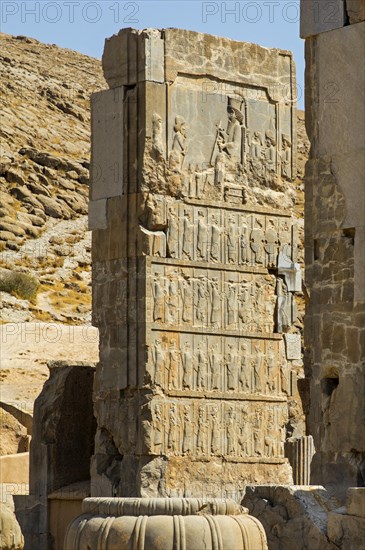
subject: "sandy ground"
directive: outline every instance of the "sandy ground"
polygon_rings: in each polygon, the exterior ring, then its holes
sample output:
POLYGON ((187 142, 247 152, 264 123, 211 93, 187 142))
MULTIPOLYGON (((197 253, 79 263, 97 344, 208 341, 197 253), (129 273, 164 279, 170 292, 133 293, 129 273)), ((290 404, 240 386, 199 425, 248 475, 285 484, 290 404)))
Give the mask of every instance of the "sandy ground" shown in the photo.
POLYGON ((98 331, 94 327, 65 325, 53 323, 9 323, 0 326, 0 401, 9 403, 32 414, 34 401, 39 394, 49 374, 46 362, 56 360, 98 362, 98 331))

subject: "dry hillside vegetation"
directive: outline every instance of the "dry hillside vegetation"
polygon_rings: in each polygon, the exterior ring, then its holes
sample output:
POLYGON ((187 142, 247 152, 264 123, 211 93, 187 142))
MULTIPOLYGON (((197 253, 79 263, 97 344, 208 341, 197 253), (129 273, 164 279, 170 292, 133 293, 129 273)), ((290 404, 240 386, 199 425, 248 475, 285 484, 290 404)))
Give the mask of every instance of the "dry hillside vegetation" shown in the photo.
POLYGON ((0 64, 1 85, 0 94, 1 109, 0 194, 0 288, 2 303, 1 322, 35 320, 79 324, 89 321, 91 305, 90 267, 90 235, 87 230, 90 136, 89 94, 106 87, 99 61, 73 51, 47 45, 26 37, 12 37, 1 33, 0 64), (19 271, 38 283, 36 293, 29 295, 18 290, 17 279, 19 271))

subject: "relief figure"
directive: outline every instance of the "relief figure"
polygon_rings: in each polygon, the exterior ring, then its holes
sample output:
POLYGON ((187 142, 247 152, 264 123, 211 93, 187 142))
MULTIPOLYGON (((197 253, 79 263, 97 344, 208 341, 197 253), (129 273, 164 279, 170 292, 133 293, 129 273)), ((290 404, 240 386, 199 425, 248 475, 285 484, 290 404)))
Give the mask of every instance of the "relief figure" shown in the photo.
POLYGON ((273 418, 273 413, 269 411, 269 416, 267 426, 267 432, 264 439, 265 447, 265 455, 270 458, 274 457, 275 455, 275 428, 273 418))
POLYGON ((286 134, 282 134, 282 145, 281 162, 281 166, 282 176, 287 179, 292 179, 291 166, 291 156, 292 156, 291 152, 292 144, 290 136, 286 134))
POLYGON ((228 456, 229 455, 233 455, 235 452, 236 447, 235 445, 236 433, 236 429, 235 414, 233 409, 229 409, 228 412, 228 416, 226 424, 227 451, 228 456))
POLYGON ((251 168, 253 173, 258 177, 263 177, 263 137, 260 131, 255 131, 253 136, 251 140, 250 152, 251 156, 251 168))
POLYGON ((164 157, 164 149, 162 135, 162 120, 161 116, 154 112, 152 119, 152 149, 154 153, 157 160, 162 160, 164 157))
POLYGON ((183 228, 182 250, 183 256, 184 256, 191 260, 192 259, 193 243, 193 225, 191 221, 191 216, 189 211, 184 211, 183 228))
POLYGON ((241 347, 241 362, 239 375, 239 379, 240 389, 245 392, 251 392, 251 374, 250 361, 247 348, 247 344, 243 344, 241 347))
POLYGON ((211 309, 210 312, 210 321, 211 325, 215 326, 219 325, 221 318, 221 307, 220 293, 218 287, 218 278, 213 278, 210 284, 209 292, 211 309))
POLYGON ((211 232, 210 245, 210 257, 212 261, 214 261, 218 262, 220 259, 220 238, 221 230, 219 226, 217 224, 217 218, 214 216, 212 216, 211 232))
POLYGON ((234 351, 232 345, 228 345, 229 351, 227 355, 226 363, 227 383, 227 388, 229 391, 233 391, 237 390, 237 376, 238 356, 234 351))
POLYGON ((193 359, 191 347, 190 343, 186 341, 181 357, 182 361, 183 373, 183 385, 182 383, 184 389, 192 389, 192 384, 193 364, 192 366, 193 359))
POLYGON ((152 294, 154 299, 153 310, 153 321, 158 322, 156 321, 164 322, 164 312, 165 290, 162 285, 165 279, 159 280, 159 275, 157 272, 152 283, 152 294))
POLYGON ((171 405, 169 416, 169 422, 168 445, 168 449, 173 452, 179 451, 179 443, 180 445, 179 436, 179 424, 177 416, 176 407, 175 405, 171 405))
POLYGON ((254 255, 254 260, 256 264, 263 264, 263 245, 265 236, 262 227, 262 223, 260 220, 256 220, 257 226, 252 229, 250 239, 251 249, 254 255))
POLYGON ((200 277, 197 282, 196 295, 196 303, 195 308, 196 320, 200 325, 204 325, 206 321, 206 311, 208 292, 206 286, 206 280, 202 277, 200 277))
POLYGON ((177 274, 175 273, 168 278, 168 282, 166 310, 166 322, 173 324, 177 323, 178 303, 178 289, 177 274))
POLYGON ((193 322, 193 293, 192 280, 184 278, 180 283, 180 292, 182 300, 182 320, 185 322, 193 322))
POLYGON ((249 252, 248 247, 249 249, 248 236, 248 231, 247 224, 243 223, 241 227, 240 244, 241 264, 247 264, 249 261, 249 252))
POLYGON ((153 421, 153 438, 154 454, 161 454, 163 450, 163 427, 161 407, 158 405, 156 405, 154 410, 153 421))
POLYGON ((204 343, 205 342, 201 341, 198 346, 196 365, 195 369, 197 373, 197 389, 200 390, 206 389, 206 379, 207 375, 208 359, 204 349, 204 343))
POLYGON ((248 317, 248 313, 250 308, 249 297, 249 291, 247 285, 243 283, 240 287, 238 298, 238 315, 239 319, 243 325, 246 325, 248 317))
POLYGON ((183 166, 184 160, 187 153, 187 144, 186 123, 183 117, 179 116, 175 116, 174 134, 172 148, 169 158, 169 166, 170 170, 177 173, 181 173, 183 166))
POLYGON ((265 154, 265 159, 266 177, 270 180, 276 173, 276 139, 273 130, 267 130, 265 136, 265 141, 266 145, 265 154))
POLYGON ((193 450, 194 425, 190 417, 190 407, 186 406, 184 409, 184 417, 183 440, 183 446, 182 450, 183 454, 191 454, 193 450))
POLYGON ((242 420, 240 428, 240 432, 238 438, 238 442, 240 446, 241 450, 240 455, 245 457, 250 456, 250 445, 251 433, 248 415, 247 413, 242 413, 242 420))
POLYGON ((227 256, 228 262, 233 264, 237 262, 237 242, 236 225, 233 218, 231 218, 230 216, 226 234, 227 242, 227 256))
POLYGON ((208 232, 208 228, 205 222, 204 213, 203 211, 198 211, 197 237, 197 250, 199 258, 205 261, 207 258, 208 232))
POLYGON ((265 232, 264 247, 265 251, 267 255, 267 267, 276 267, 277 262, 278 242, 278 235, 276 230, 274 224, 273 220, 269 220, 269 225, 265 232))
POLYGON ((178 247, 179 240, 178 223, 177 216, 173 208, 170 208, 169 211, 167 233, 167 247, 168 257, 177 258, 178 254, 179 246, 178 247))
POLYGON ((225 130, 219 125, 217 131, 216 145, 218 146, 218 153, 215 160, 215 181, 216 185, 220 185, 226 178, 227 171, 235 176, 238 172, 242 159, 242 126, 244 117, 241 111, 243 100, 235 97, 228 97, 228 102, 227 111, 228 121, 227 130, 225 130))
POLYGON ((180 351, 176 347, 176 343, 174 340, 170 340, 169 358, 168 375, 168 387, 171 389, 177 389, 179 385, 179 373, 180 355, 180 351))
POLYGON ((226 299, 227 309, 227 324, 232 325, 236 323, 237 303, 237 291, 236 284, 231 281, 228 284, 226 299))
POLYGON ((210 425, 211 435, 211 453, 217 455, 221 452, 220 445, 220 423, 218 417, 218 410, 217 406, 213 406, 211 413, 211 421, 210 425))
POLYGON ((257 346, 255 346, 255 356, 253 360, 254 387, 256 393, 261 393, 263 390, 263 370, 264 364, 263 355, 257 346))
POLYGON ((161 340, 157 339, 155 342, 153 350, 154 370, 154 383, 157 385, 163 386, 164 382, 165 360, 165 353, 162 347, 161 340))
POLYGON ((212 347, 209 357, 209 363, 211 376, 210 383, 210 390, 221 390, 221 357, 218 353, 218 343, 212 347))
POLYGON ((207 433, 208 427, 205 419, 204 410, 202 406, 199 410, 198 428, 197 437, 197 453, 202 454, 206 454, 207 438, 207 433))

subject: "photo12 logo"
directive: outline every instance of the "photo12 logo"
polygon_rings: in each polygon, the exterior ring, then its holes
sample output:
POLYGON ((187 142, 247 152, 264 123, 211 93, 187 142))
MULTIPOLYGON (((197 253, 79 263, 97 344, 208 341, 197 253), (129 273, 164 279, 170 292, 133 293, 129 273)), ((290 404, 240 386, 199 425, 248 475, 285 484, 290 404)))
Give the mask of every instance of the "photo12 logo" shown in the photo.
POLYGON ((32 23, 55 23, 64 22, 73 23, 82 21, 89 24, 94 24, 100 22, 103 18, 108 19, 112 18, 114 23, 133 24, 139 23, 138 14, 140 10, 140 4, 132 1, 123 2, 117 1, 113 2, 103 1, 98 2, 88 1, 66 1, 62 2, 56 1, 45 2, 15 1, 3 1, 1 4, 1 20, 4 25, 11 22, 32 23))
POLYGON ((298 23, 300 19, 300 0, 288 1, 261 1, 221 2, 202 2, 202 22, 206 23, 213 18, 218 18, 221 23, 253 23, 264 22, 273 23, 279 20, 289 23, 298 23))

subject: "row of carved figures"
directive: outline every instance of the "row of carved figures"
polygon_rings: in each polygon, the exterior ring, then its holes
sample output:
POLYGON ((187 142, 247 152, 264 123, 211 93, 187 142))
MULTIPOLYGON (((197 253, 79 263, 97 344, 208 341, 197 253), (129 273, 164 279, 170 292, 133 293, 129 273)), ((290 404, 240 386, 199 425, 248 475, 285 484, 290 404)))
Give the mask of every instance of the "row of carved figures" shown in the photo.
POLYGON ((188 323, 198 327, 225 327, 229 329, 236 330, 241 328, 248 332, 273 332, 274 326, 274 314, 277 298, 271 285, 266 283, 244 282, 236 282, 232 280, 225 282, 222 291, 217 276, 210 279, 204 276, 190 277, 172 271, 165 278, 156 272, 152 284, 152 295, 153 299, 152 318, 154 322, 176 325, 184 323, 188 323))
POLYGON ((185 209, 181 220, 174 209, 170 207, 168 217, 167 234, 167 257, 190 260, 223 263, 228 263, 234 265, 276 267, 279 251, 291 260, 292 254, 292 240, 291 229, 286 219, 282 224, 279 232, 272 219, 268 219, 266 229, 264 228, 265 220, 260 218, 254 219, 251 230, 245 221, 240 221, 238 216, 229 216, 225 227, 220 223, 218 215, 212 215, 209 222, 203 210, 197 210, 197 219, 194 218, 191 210, 185 209))
POLYGON ((279 458, 284 456, 284 446, 286 434, 282 412, 273 408, 259 409, 250 414, 246 409, 238 410, 235 406, 222 408, 217 405, 200 406, 196 418, 190 405, 170 404, 164 407, 155 404, 153 414, 151 440, 152 452, 159 454, 193 455, 200 456, 256 457, 279 458))
POLYGON ((224 354, 220 351, 218 343, 213 343, 207 349, 207 341, 201 340, 195 349, 186 341, 180 350, 172 338, 167 346, 160 339, 156 339, 150 350, 150 369, 152 381, 157 385, 172 390, 186 390, 253 393, 273 395, 282 393, 290 394, 290 368, 287 362, 272 351, 265 354, 260 350, 259 345, 255 346, 252 355, 248 350, 248 346, 244 343, 238 348, 232 344, 228 344, 224 354))

